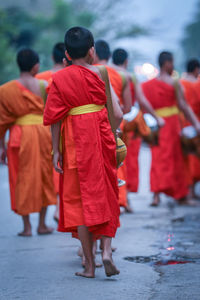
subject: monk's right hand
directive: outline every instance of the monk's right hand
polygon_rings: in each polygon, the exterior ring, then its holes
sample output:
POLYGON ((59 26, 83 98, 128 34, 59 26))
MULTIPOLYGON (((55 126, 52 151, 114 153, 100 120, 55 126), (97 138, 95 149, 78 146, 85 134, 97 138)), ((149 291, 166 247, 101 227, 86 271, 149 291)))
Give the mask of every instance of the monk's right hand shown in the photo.
POLYGON ((157 118, 158 126, 161 128, 165 126, 165 120, 163 118, 159 117, 157 118))
POLYGON ((62 154, 58 151, 59 152, 55 152, 53 156, 53 165, 56 171, 57 172, 61 174, 63 173, 63 169, 62 154))
POLYGON ((0 147, 0 164, 6 164, 6 159, 7 155, 6 150, 4 147, 0 147))

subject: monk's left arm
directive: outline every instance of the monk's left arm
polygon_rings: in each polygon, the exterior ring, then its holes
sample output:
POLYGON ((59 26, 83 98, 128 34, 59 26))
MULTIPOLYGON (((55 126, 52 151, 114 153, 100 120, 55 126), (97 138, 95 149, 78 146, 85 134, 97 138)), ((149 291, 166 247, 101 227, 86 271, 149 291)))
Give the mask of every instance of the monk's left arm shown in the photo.
POLYGON ((123 113, 125 114, 130 112, 132 105, 132 98, 130 86, 129 82, 129 78, 127 75, 126 80, 126 84, 123 91, 123 113))
POLYGON ((159 127, 163 127, 165 123, 165 122, 161 117, 157 116, 150 102, 148 101, 143 92, 141 86, 139 82, 136 82, 135 85, 136 98, 142 110, 146 111, 147 112, 150 114, 157 120, 158 124, 159 127))
POLYGON ((63 173, 62 164, 62 153, 61 155, 59 147, 60 145, 61 124, 61 121, 60 121, 56 123, 51 125, 52 140, 53 148, 53 163, 55 170, 59 173, 63 173))
POLYGON ((119 127, 123 119, 123 113, 120 106, 119 99, 116 94, 111 84, 110 83, 111 99, 112 97, 113 111, 114 115, 116 124, 116 130, 119 127))
POLYGON ((200 136, 200 123, 197 118, 190 106, 187 103, 184 94, 183 88, 179 82, 177 85, 177 99, 179 108, 184 114, 187 120, 190 121, 193 126, 194 126, 200 136))

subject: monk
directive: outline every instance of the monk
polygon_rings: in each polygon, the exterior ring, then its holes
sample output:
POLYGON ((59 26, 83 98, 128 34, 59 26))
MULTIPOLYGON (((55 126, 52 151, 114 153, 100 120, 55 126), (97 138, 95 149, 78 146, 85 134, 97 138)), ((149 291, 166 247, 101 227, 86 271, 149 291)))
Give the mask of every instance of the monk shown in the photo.
POLYGON ((187 104, 184 97, 183 91, 179 82, 174 80, 171 75, 174 69, 173 58, 172 53, 166 51, 160 53, 158 60, 160 68, 160 73, 157 78, 148 81, 143 84, 143 90, 147 98, 150 102, 158 115, 164 118, 165 122, 165 126, 160 130, 159 145, 152 147, 151 185, 151 189, 154 194, 152 205, 157 206, 160 202, 160 193, 164 193, 179 201, 179 204, 190 204, 186 197, 188 194, 188 188, 187 181, 184 170, 184 160, 182 150, 181 148, 180 135, 181 128, 179 118, 179 110, 183 112, 185 116, 192 124, 196 129, 199 134, 200 132, 200 124, 191 109, 187 104))
MULTIPOLYGON (((145 97, 143 93, 140 85, 135 76, 127 71, 128 65, 128 52, 122 48, 118 48, 113 51, 112 58, 112 67, 122 76, 127 78, 130 85, 131 92, 132 98, 132 106, 137 101, 141 108, 152 115, 157 121, 159 126, 162 127, 164 123, 163 119, 156 115, 155 111, 151 105, 145 97)), ((139 175, 138 156, 141 143, 141 138, 135 138, 134 133, 129 137, 129 142, 127 146, 127 156, 125 161, 126 165, 127 172, 126 176, 127 186, 127 190, 133 192, 137 192, 138 188, 139 180, 139 175)))
MULTIPOLYGON (((181 80, 181 84, 183 85, 185 97, 187 102, 194 112, 199 120, 200 120, 200 82, 198 78, 200 73, 200 62, 196 59, 192 59, 187 62, 186 69, 186 76, 181 80)), ((198 198, 195 192, 195 185, 199 180, 200 182, 200 159, 194 155, 189 155, 188 157, 189 175, 190 185, 191 183, 190 189, 190 193, 192 198, 198 198)), ((190 124, 185 118, 183 121, 183 127, 190 125, 190 124)))
MULTIPOLYGON (((81 27, 73 27, 66 32, 65 37, 66 56, 72 61, 72 65, 54 74, 52 84, 50 88, 44 114, 44 125, 52 125, 52 134, 54 158, 53 158, 55 169, 62 174, 60 213, 59 222, 59 231, 77 233, 81 242, 83 251, 85 258, 85 268, 83 272, 77 272, 76 275, 91 278, 95 277, 95 264, 93 254, 93 239, 102 238, 103 242, 103 248, 102 257, 105 270, 107 276, 117 275, 119 272, 114 263, 112 258, 111 241, 115 235, 119 222, 118 189, 117 183, 116 160, 116 145, 112 131, 108 120, 107 109, 104 107, 106 103, 105 85, 102 80, 100 72, 98 68, 92 65, 95 53, 94 46, 94 40, 91 32, 85 28, 81 27), (62 142, 62 154, 59 146, 60 142, 60 135, 62 142)), ((122 119, 122 113, 111 87, 114 113, 118 127, 122 119)))
MULTIPOLYGON (((53 65, 52 69, 36 74, 36 78, 40 79, 45 80, 49 83, 49 86, 51 83, 53 74, 58 71, 64 68, 65 66, 64 62, 63 61, 68 59, 65 56, 65 47, 64 43, 60 42, 54 45, 52 52, 52 57, 53 65)), ((55 171, 54 167, 53 170, 53 174, 55 190, 57 195, 58 200, 57 201, 56 209, 54 213, 54 219, 57 223, 58 222, 59 212, 59 173, 55 171)))
POLYGON ((37 53, 30 49, 23 49, 17 53, 17 62, 20 72, 20 77, 5 84, 0 87, 0 162, 5 162, 6 154, 4 144, 4 135, 9 128, 10 135, 7 152, 9 175, 11 202, 11 207, 14 212, 22 216, 24 228, 19 236, 32 236, 31 224, 29 217, 30 213, 40 212, 38 229, 37 230, 38 234, 47 234, 52 233, 53 229, 47 226, 45 222, 45 218, 48 205, 56 204, 56 196, 53 185, 53 173, 51 151, 51 137, 49 128, 43 125, 43 116, 44 102, 42 95, 45 88, 44 83, 33 77, 39 71, 39 58, 37 53))
MULTIPOLYGON (((124 114, 129 112, 131 108, 132 104, 131 94, 130 87, 128 80, 125 75, 125 79, 123 82, 123 79, 118 72, 109 66, 108 67, 108 62, 111 55, 111 53, 109 45, 106 41, 102 40, 97 40, 95 43, 96 55, 95 60, 95 64, 98 65, 102 65, 106 66, 111 84, 114 90, 120 101, 120 105, 122 110, 124 114)), ((119 206, 124 208, 126 212, 132 213, 132 209, 129 204, 127 200, 126 176, 126 166, 124 163, 118 170, 118 178, 119 178, 124 181, 124 185, 120 186, 119 189, 119 206)))

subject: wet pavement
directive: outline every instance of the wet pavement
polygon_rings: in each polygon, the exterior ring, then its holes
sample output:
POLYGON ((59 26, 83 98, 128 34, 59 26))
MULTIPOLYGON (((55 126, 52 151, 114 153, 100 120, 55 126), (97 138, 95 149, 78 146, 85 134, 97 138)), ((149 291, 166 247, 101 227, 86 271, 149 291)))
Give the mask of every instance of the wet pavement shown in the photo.
MULTIPOLYGON (((188 300, 200 300, 200 286, 199 282, 200 274, 200 207, 191 207, 177 206, 174 201, 163 196, 161 206, 157 208, 148 207, 151 200, 148 181, 150 158, 149 150, 143 147, 140 154, 140 189, 138 194, 129 194, 129 198, 136 214, 122 214, 121 219, 121 227, 112 245, 117 247, 114 258, 121 272, 119 276, 110 279, 106 278, 103 269, 98 269, 96 273, 96 279, 87 279, 75 277, 74 272, 81 269, 80 260, 76 253, 79 245, 78 241, 67 235, 56 232, 52 235, 40 237, 36 234, 37 214, 33 214, 31 218, 35 234, 29 239, 15 236, 21 229, 21 219, 10 211, 9 194, 8 190, 7 171, 5 167, 0 166, 0 199, 1 203, 0 226, 0 300, 20 299, 25 300, 49 300, 53 299, 76 300, 130 300, 166 300, 188 300)), ((55 208, 51 207, 48 214, 48 224, 56 227, 52 217, 55 208)), ((97 260, 102 259, 98 253, 97 260)))

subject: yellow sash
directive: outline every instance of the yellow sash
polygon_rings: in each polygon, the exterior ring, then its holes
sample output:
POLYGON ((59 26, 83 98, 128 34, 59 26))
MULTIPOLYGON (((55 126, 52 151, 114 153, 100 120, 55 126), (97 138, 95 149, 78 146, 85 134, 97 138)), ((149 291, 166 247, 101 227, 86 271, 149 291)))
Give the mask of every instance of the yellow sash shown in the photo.
POLYGON ((22 125, 20 126, 27 125, 34 125, 43 124, 43 115, 31 114, 27 114, 23 116, 18 118, 15 123, 17 125, 22 125))
POLYGON ((105 107, 104 105, 88 104, 89 105, 84 105, 72 108, 68 113, 68 115, 79 115, 83 114, 92 113, 100 111, 105 107))
POLYGON ((161 117, 168 117, 179 114, 179 110, 177 106, 172 106, 168 107, 165 107, 158 109, 155 110, 156 114, 161 117))

